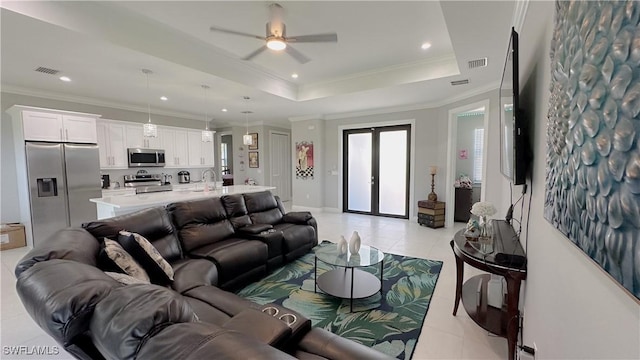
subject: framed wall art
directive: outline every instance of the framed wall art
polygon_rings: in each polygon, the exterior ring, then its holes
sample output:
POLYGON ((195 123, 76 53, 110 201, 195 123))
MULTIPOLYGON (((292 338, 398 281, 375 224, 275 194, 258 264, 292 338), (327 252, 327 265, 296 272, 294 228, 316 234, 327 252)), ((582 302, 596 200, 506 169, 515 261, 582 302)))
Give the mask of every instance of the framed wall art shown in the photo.
POLYGON ((256 151, 250 151, 249 153, 248 151, 249 168, 259 168, 259 153, 256 151))
POLYGON ((258 150, 259 146, 258 141, 258 133, 251 133, 249 134, 252 138, 252 144, 250 145, 248 145, 248 149, 251 150, 258 150))
POLYGON ((296 142, 296 167, 295 171, 297 179, 314 179, 314 167, 313 142, 308 142, 304 141, 302 142, 296 142))

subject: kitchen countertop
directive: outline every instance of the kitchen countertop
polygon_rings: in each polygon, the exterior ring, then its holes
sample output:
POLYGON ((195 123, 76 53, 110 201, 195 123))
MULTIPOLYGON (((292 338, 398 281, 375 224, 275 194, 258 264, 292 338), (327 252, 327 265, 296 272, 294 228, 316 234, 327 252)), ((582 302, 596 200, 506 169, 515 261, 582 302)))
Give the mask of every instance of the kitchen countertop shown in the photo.
POLYGON ((199 191, 192 187, 188 188, 180 188, 169 191, 141 194, 112 196, 90 199, 90 201, 104 207, 105 206, 121 210, 146 208, 156 206, 160 206, 175 202, 200 199, 210 197, 219 197, 225 195, 263 191, 277 189, 274 187, 268 186, 235 185, 233 186, 219 187, 215 190, 211 190, 207 192, 203 191, 201 186, 199 191))

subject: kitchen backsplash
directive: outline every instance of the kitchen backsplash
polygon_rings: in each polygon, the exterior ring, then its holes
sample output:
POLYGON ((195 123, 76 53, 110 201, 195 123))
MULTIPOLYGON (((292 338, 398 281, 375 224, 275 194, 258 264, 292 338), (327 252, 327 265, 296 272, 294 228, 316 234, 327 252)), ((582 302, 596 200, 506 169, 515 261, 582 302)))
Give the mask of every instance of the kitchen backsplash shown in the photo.
MULTIPOLYGON (((173 168, 151 167, 147 168, 116 169, 104 169, 100 171, 100 175, 109 175, 110 179, 110 182, 119 182, 120 186, 122 187, 124 183, 124 175, 134 175, 140 170, 145 170, 150 174, 168 174, 172 176, 171 180, 171 184, 178 184, 178 172, 185 170, 190 173, 191 182, 199 182, 202 178, 202 172, 208 168, 173 168)), ((219 181, 222 179, 216 179, 219 181)))

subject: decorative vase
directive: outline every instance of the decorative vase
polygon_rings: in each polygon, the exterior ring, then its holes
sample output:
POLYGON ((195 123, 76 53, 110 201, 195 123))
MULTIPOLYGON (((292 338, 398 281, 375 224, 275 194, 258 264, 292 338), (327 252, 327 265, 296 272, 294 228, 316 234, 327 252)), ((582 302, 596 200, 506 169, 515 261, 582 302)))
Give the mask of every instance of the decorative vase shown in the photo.
POLYGON ((489 221, 491 221, 487 219, 487 216, 480 216, 479 230, 480 232, 479 237, 482 238, 491 238, 491 232, 489 221))
POLYGON ((348 244, 344 236, 340 236, 340 238, 337 244, 337 246, 338 254, 341 255, 346 254, 348 250, 348 244))
POLYGON ((361 239, 357 231, 354 231, 350 239, 349 244, 349 250, 351 254, 358 254, 361 244, 361 239))

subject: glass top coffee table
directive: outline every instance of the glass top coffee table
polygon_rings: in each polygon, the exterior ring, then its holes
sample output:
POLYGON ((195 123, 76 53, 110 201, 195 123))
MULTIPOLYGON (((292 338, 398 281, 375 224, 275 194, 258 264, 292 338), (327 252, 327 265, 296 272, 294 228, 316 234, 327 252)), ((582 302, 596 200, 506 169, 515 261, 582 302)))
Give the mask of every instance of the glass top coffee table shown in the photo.
POLYGON ((316 251, 314 263, 315 292, 319 289, 328 294, 339 298, 350 299, 350 311, 353 311, 353 299, 357 299, 366 298, 373 295, 378 292, 382 292, 382 280, 384 261, 384 253, 376 248, 364 245, 360 248, 358 254, 352 254, 349 252, 340 256, 336 245, 330 245, 316 251), (317 271, 317 264, 318 260, 332 266, 337 267, 318 276, 317 271), (380 278, 358 268, 372 266, 380 264, 380 278))

